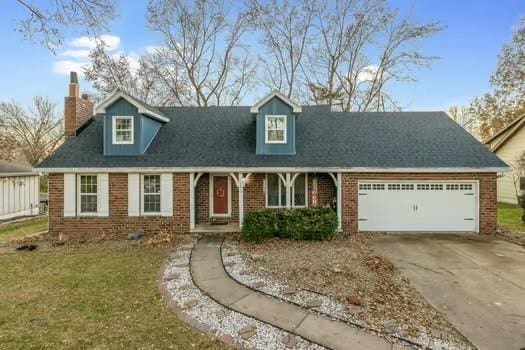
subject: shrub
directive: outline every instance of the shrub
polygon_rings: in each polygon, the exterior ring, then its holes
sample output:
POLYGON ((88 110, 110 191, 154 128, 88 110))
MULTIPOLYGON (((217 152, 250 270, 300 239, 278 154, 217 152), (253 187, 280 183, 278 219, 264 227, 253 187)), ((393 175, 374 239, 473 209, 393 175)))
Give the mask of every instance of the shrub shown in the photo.
POLYGON ((262 210, 251 211, 244 216, 244 221, 242 231, 243 234, 246 239, 253 242, 260 242, 266 239, 276 236, 278 231, 278 211, 273 209, 260 209, 262 210))
POLYGON ((314 207, 312 208, 288 209, 262 209, 250 212, 245 216, 243 228, 243 234, 248 241, 259 242, 275 236, 299 240, 322 240, 331 239, 336 233, 338 223, 337 216, 334 211, 329 208, 321 207, 314 207))
POLYGON ((279 227, 279 233, 281 237, 301 240, 322 240, 331 239, 336 233, 338 222, 336 213, 332 209, 323 207, 315 207, 313 208, 289 209, 283 211, 280 216, 279 227))

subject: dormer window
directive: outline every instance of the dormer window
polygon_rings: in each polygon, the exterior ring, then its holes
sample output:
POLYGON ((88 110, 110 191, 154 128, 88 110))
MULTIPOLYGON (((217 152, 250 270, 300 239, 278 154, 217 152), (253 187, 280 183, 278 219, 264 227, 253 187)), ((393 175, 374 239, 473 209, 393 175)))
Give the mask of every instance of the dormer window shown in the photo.
POLYGON ((134 120, 133 116, 113 116, 113 144, 133 144, 134 140, 134 120))
POLYGON ((269 144, 281 144, 287 142, 286 138, 287 130, 287 115, 265 115, 265 142, 269 144))

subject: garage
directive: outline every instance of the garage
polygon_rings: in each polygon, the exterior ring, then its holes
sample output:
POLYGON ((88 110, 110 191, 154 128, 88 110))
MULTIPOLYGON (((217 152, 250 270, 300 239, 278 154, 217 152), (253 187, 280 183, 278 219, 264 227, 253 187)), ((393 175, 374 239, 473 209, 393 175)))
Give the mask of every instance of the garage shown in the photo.
POLYGON ((385 232, 478 232, 478 200, 478 182, 397 182, 359 181, 358 186, 358 231, 385 232))

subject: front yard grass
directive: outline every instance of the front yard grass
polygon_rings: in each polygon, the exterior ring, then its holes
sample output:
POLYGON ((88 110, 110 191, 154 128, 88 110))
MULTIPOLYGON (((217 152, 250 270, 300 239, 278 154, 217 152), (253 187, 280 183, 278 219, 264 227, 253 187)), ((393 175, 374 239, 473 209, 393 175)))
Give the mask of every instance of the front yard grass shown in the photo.
POLYGON ((0 254, 0 349, 29 349, 58 348, 81 349, 86 348, 109 349, 224 349, 221 344, 201 335, 177 319, 175 315, 165 307, 159 293, 156 280, 158 272, 167 253, 167 249, 141 246, 135 247, 124 244, 118 244, 71 248, 64 247, 56 250, 26 253, 0 254))
POLYGON ((25 237, 26 236, 35 234, 39 232, 46 231, 48 228, 48 217, 38 217, 40 218, 31 219, 24 221, 16 223, 9 224, 5 224, 0 226, 0 242, 8 241, 12 239, 25 237))
POLYGON ((521 218, 523 214, 523 209, 516 205, 512 204, 502 203, 498 203, 497 211, 497 215, 498 225, 503 228, 525 232, 525 225, 521 218))

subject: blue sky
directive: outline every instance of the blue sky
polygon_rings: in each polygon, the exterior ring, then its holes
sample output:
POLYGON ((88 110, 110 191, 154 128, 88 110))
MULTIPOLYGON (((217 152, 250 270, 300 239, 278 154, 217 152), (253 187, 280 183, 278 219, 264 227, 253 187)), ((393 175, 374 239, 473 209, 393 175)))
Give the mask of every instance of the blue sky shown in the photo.
MULTIPOLYGON (((391 92, 406 110, 442 110, 454 104, 468 103, 472 98, 488 91, 490 74, 495 68, 498 54, 503 44, 510 40, 513 28, 518 22, 519 17, 525 15, 525 1, 519 0, 480 1, 473 0, 392 0, 391 4, 418 21, 423 22, 437 20, 447 26, 446 30, 423 44, 423 51, 428 54, 442 57, 429 69, 416 72, 417 82, 392 85, 391 92)), ((23 9, 14 2, 1 2, 2 19, 0 26, 0 40, 2 47, 0 58, 0 101, 18 101, 28 104, 35 95, 45 95, 61 106, 67 90, 68 68, 78 66, 85 58, 67 56, 73 51, 88 50, 90 42, 79 38, 79 33, 66 33, 66 44, 54 55, 45 48, 23 40, 13 29, 13 20, 20 17, 23 9)), ((113 36, 114 51, 140 55, 148 46, 161 45, 159 37, 146 28, 145 17, 146 2, 128 1, 119 3, 120 17, 113 23, 107 34, 113 36)), ((81 81, 81 90, 90 90, 89 83, 81 81)), ((252 98, 248 97, 243 104, 253 104, 252 98)))

